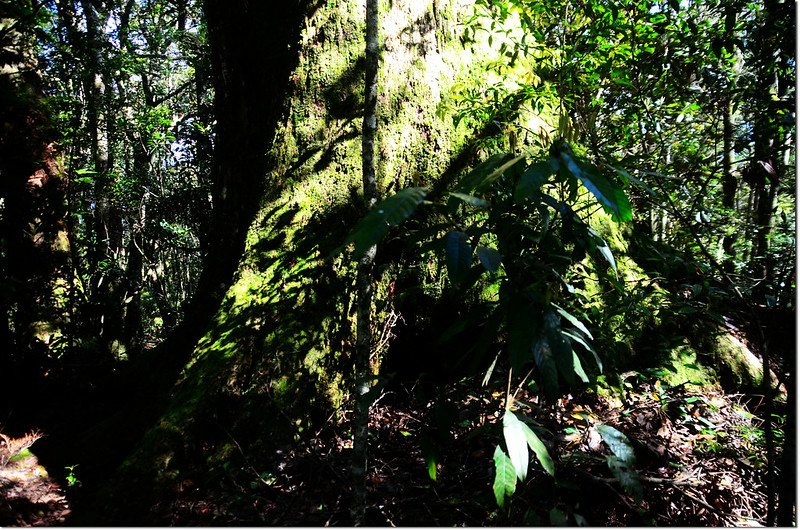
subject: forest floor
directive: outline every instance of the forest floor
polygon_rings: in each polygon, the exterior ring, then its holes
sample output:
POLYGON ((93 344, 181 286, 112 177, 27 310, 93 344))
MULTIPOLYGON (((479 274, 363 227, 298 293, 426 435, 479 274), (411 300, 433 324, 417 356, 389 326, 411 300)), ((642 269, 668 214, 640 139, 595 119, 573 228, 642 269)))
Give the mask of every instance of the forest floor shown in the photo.
MULTIPOLYGON (((536 526, 547 525, 638 526, 759 526, 764 523, 766 500, 763 404, 758 397, 681 385, 669 387, 653 372, 623 374, 624 394, 582 392, 545 405, 536 395, 521 391, 516 404, 519 411, 538 423, 540 436, 555 461, 556 477, 549 476, 533 458, 527 478, 502 510, 497 508, 491 487, 494 477, 493 452, 502 439, 503 394, 463 384, 452 384, 433 401, 413 385, 399 385, 383 394, 371 411, 367 526, 536 526), (621 487, 605 461, 610 451, 596 428, 602 424, 611 425, 629 437, 636 457, 635 469, 643 488, 641 499, 621 487)), ((221 477, 199 469, 193 478, 180 477, 171 493, 141 521, 174 526, 214 525, 289 526, 350 525, 351 442, 348 430, 348 411, 342 411, 337 419, 332 418, 317 432, 264 458, 246 454, 234 439, 240 453, 221 477)), ((59 485, 38 462, 35 455, 26 449, 0 468, 0 527, 70 524, 70 493, 80 489, 77 480, 59 485)), ((779 415, 775 433, 778 447, 782 441, 779 415)))
MULTIPOLYGON (((664 388, 658 380, 631 371, 626 379, 626 393, 622 403, 590 393, 560 399, 555 405, 541 406, 534 395, 522 395, 518 405, 550 435, 542 437, 557 465, 555 481, 533 459, 527 479, 501 511, 496 506, 492 491, 494 472, 492 454, 501 437, 502 395, 472 393, 456 386, 436 402, 414 400, 412 393, 389 393, 372 409, 371 424, 369 488, 366 524, 376 526, 590 525, 595 526, 762 526, 766 507, 762 420, 757 416, 760 406, 757 399, 715 391, 691 392, 683 386, 664 388), (644 489, 640 500, 621 488, 607 466, 605 455, 611 454, 595 428, 604 422, 627 434, 635 450, 637 471, 644 489), (452 425, 447 435, 436 435, 435 423, 443 421, 452 425)), ((190 482, 182 485, 175 498, 156 508, 163 522, 172 525, 350 525, 350 443, 345 423, 329 423, 308 442, 278 452, 272 464, 259 469, 250 463, 229 475, 223 489, 203 495, 204 488, 190 482)))
POLYGON ((62 487, 50 477, 46 469, 39 464, 37 457, 27 450, 18 453, 5 465, 0 467, 0 526, 48 526, 63 525, 71 512, 62 487))

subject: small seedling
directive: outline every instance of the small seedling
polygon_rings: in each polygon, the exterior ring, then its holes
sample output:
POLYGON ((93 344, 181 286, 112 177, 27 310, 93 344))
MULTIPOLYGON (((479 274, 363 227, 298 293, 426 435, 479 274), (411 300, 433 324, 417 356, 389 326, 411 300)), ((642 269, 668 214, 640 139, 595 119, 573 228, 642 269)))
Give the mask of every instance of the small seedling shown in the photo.
POLYGON ((77 478, 76 469, 79 465, 77 464, 69 466, 64 466, 67 471, 66 480, 68 487, 78 487, 81 485, 81 481, 77 478))

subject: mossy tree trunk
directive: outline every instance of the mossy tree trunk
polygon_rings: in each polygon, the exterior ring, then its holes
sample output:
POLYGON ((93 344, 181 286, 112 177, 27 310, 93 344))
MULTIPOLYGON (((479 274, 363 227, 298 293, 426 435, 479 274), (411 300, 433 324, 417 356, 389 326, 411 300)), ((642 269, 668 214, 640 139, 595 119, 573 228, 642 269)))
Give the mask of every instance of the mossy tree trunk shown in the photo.
MULTIPOLYGON (((263 190, 276 183, 264 179, 269 172, 268 149, 283 111, 289 74, 296 63, 300 26, 305 13, 305 4, 298 1, 276 3, 241 0, 205 0, 205 10, 212 63, 216 121, 213 160, 210 170, 212 213, 203 267, 195 293, 185 310, 183 320, 159 346, 135 359, 117 386, 127 390, 115 392, 123 399, 116 412, 98 427, 81 434, 64 452, 71 452, 71 458, 88 462, 83 468, 87 481, 108 479, 107 465, 117 465, 169 403, 170 390, 189 359, 197 342, 206 331, 232 281, 245 246, 245 236, 259 206, 263 190), (96 447, 103 447, 103 454, 97 457, 96 447)), ((110 513, 129 515, 156 500, 147 492, 136 497, 137 508, 121 506, 118 499, 108 505, 110 513)), ((212 396, 217 389, 206 387, 203 391, 212 396)), ((85 517, 99 517, 96 512, 85 517)))
MULTIPOLYGON (((469 2, 434 3, 411 0, 381 4, 381 42, 374 51, 383 58, 374 65, 381 91, 374 97, 374 188, 362 193, 364 172, 362 122, 367 112, 364 3, 313 5, 303 12, 294 3, 281 7, 207 0, 206 9, 214 68, 217 124, 213 168, 213 220, 207 240, 208 262, 183 326, 150 357, 155 363, 139 365, 167 382, 183 369, 177 385, 163 396, 166 408, 102 494, 111 510, 129 512, 113 499, 129 498, 131 490, 170 494, 176 469, 187 474, 186 454, 209 463, 201 478, 211 489, 218 471, 211 462, 231 439, 209 441, 207 453, 198 454, 199 437, 223 425, 252 460, 305 437, 340 408, 354 386, 356 336, 364 337, 384 319, 392 264, 376 263, 371 274, 372 303, 363 306, 374 322, 356 331, 358 287, 352 284, 357 268, 349 263, 325 258, 344 238, 374 198, 411 185, 430 185, 457 159, 466 140, 466 127, 457 130, 442 108, 451 103, 453 83, 471 70, 474 56, 459 45, 456 22, 459 9, 472 9, 469 2), (228 414, 214 416, 215 426, 208 423, 222 402, 228 414), (276 74, 284 67, 285 79, 276 74)), ((359 371, 370 378, 370 343, 368 339, 359 371)))
MULTIPOLYGON (((208 245, 196 293, 189 305, 183 324, 176 333, 191 336, 190 342, 196 341, 229 287, 244 249, 247 231, 258 208, 264 190, 277 183, 265 181, 264 176, 269 173, 268 150, 283 110, 290 72, 297 60, 297 44, 300 27, 305 11, 302 3, 297 0, 277 3, 219 0, 206 0, 205 8, 211 51, 217 122, 211 171, 212 191, 212 218, 209 226, 208 245)), ((186 362, 189 350, 174 360, 176 367, 186 362)))

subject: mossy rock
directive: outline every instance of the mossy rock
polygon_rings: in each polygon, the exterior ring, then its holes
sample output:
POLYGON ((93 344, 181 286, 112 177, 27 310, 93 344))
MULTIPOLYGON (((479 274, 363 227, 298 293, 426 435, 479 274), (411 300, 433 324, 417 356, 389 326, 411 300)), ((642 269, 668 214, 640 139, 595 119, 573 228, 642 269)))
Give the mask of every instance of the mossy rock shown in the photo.
POLYGON ((670 350, 667 361, 662 368, 664 369, 663 376, 664 382, 671 386, 677 386, 681 385, 699 390, 717 387, 719 383, 718 373, 711 367, 704 365, 701 357, 688 340, 684 340, 677 346, 670 350))
MULTIPOLYGON (((717 367, 723 387, 731 390, 759 392, 763 390, 763 361, 745 344, 727 329, 718 325, 713 325, 708 327, 698 348, 707 359, 717 367)), ((778 383, 777 376, 770 369, 770 377, 773 385, 778 387, 776 397, 781 400, 786 400, 786 388, 778 383)))

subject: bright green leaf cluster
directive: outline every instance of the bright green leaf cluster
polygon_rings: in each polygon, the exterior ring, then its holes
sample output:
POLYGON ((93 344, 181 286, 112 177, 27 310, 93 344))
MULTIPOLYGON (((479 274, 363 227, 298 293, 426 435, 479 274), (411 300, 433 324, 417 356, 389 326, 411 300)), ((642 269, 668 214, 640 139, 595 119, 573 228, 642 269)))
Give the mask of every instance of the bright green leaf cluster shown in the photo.
POLYGON ((494 453, 495 471, 495 477, 493 488, 498 506, 503 507, 505 502, 505 498, 512 496, 516 489, 517 480, 524 481, 527 477, 529 459, 528 448, 532 450, 545 471, 552 476, 555 472, 554 464, 544 445, 539 438, 527 424, 522 421, 511 411, 507 410, 503 418, 503 433, 508 453, 507 455, 498 445, 494 453))

